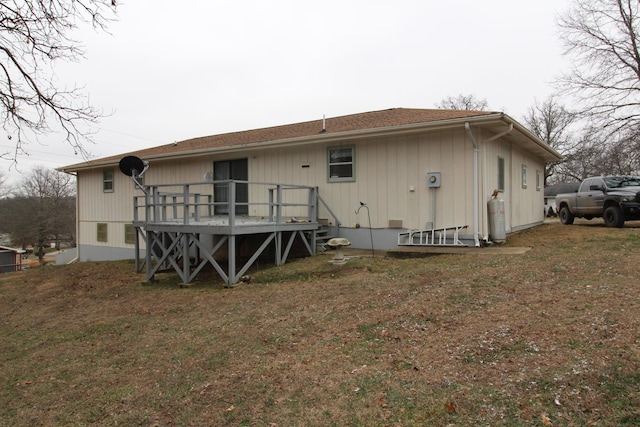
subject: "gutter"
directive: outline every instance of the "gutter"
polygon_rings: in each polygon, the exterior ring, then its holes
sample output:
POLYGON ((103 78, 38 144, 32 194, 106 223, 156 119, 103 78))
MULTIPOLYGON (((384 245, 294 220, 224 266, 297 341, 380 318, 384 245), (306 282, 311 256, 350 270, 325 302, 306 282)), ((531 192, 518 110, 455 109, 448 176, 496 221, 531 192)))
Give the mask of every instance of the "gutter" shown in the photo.
MULTIPOLYGON (((473 144, 473 171, 474 187, 473 196, 474 200, 473 207, 473 230, 475 247, 480 247, 479 236, 480 232, 479 227, 480 220, 479 199, 479 184, 480 180, 479 171, 479 144, 470 128, 470 124, 467 120, 465 123, 465 128, 473 144)), ((508 129, 485 140, 485 143, 493 141, 513 131, 513 124, 510 124, 508 129)))
MULTIPOLYGON (((203 154, 216 155, 241 151, 253 148, 260 149, 269 149, 291 145, 302 146, 321 142, 326 144, 335 143, 343 143, 347 140, 351 141, 362 139, 409 134, 429 130, 429 131, 452 128, 466 122, 480 125, 504 120, 504 113, 493 113, 470 117, 442 120, 431 122, 422 122, 414 124, 391 126, 333 133, 323 133, 309 136, 289 138, 272 141, 262 141, 243 144, 210 148, 202 148, 180 152, 172 151, 151 155, 144 155, 144 150, 139 150, 117 156, 110 156, 105 159, 90 160, 86 162, 62 167, 56 170, 68 173, 88 169, 117 165, 120 159, 127 154, 142 157, 148 161, 155 161, 168 159, 175 160, 202 156, 203 154)), ((178 146, 182 143, 178 142, 178 146)))
MULTIPOLYGON (((390 135, 398 135, 411 134, 423 131, 430 131, 453 128, 463 123, 480 126, 498 123, 508 124, 514 130, 523 134, 540 150, 556 161, 562 160, 562 156, 523 126, 504 113, 490 113, 476 116, 410 124, 332 133, 323 133, 316 135, 289 138, 272 141, 260 141, 237 145, 203 148, 181 151, 171 151, 148 155, 143 154, 147 150, 153 150, 159 147, 136 151, 57 168, 56 170, 67 173, 93 169, 100 167, 110 167, 117 164, 124 155, 138 155, 148 161, 172 160, 185 159, 207 155, 218 155, 238 152, 253 148, 258 149, 267 149, 293 145, 300 146, 319 143, 329 144, 334 143, 343 143, 347 140, 352 141, 360 139, 383 137, 390 135)), ((178 146, 182 143, 178 142, 178 146)))

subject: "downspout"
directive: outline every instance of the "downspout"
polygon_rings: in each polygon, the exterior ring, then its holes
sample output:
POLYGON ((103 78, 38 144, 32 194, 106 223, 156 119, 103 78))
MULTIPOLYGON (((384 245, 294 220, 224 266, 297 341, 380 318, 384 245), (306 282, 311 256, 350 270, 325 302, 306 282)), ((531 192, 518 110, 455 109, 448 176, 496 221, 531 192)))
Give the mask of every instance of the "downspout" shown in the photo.
POLYGON ((474 243, 475 247, 479 247, 480 244, 478 236, 479 232, 479 192, 478 188, 479 176, 478 158, 479 154, 479 146, 470 128, 469 122, 465 122, 465 128, 473 144, 473 178, 474 182, 473 199, 473 229, 474 243))
POLYGON ((67 264, 71 264, 79 261, 80 257, 80 210, 79 206, 80 196, 79 173, 74 174, 76 178, 76 234, 75 238, 76 242, 76 257, 69 261, 67 264))
MULTIPOLYGON (((476 247, 480 246, 478 235, 479 235, 479 224, 480 220, 479 217, 480 213, 479 208, 479 191, 478 187, 480 179, 479 174, 479 145, 470 128, 469 122, 465 122, 465 128, 474 146, 473 165, 474 170, 473 174, 474 178, 474 231, 474 242, 476 247)), ((508 129, 485 140, 484 142, 487 143, 493 141, 506 135, 513 131, 513 124, 509 124, 508 129)))

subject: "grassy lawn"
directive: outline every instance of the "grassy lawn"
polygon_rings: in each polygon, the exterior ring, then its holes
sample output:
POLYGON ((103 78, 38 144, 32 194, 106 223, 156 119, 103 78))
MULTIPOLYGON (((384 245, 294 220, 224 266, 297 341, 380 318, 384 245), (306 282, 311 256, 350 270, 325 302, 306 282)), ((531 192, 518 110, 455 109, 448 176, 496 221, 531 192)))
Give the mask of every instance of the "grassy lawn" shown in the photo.
POLYGON ((333 253, 292 261, 280 267, 259 264, 251 282, 227 290, 215 272, 203 273, 189 288, 181 288, 176 274, 158 274, 156 282, 146 283, 130 262, 86 263, 64 266, 49 266, 0 276, 0 425, 243 426, 640 426, 640 287, 638 283, 640 260, 640 223, 630 223, 621 229, 608 229, 596 221, 577 221, 575 226, 548 224, 509 236, 507 246, 533 248, 520 255, 438 255, 421 258, 357 257, 340 267, 327 263, 333 253))

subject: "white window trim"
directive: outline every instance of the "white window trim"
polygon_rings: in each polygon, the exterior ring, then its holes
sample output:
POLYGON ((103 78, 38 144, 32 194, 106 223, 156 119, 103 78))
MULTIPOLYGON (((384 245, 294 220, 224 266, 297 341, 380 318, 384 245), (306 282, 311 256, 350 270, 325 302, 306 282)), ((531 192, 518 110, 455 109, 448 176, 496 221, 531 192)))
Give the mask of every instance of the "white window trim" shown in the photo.
MULTIPOLYGON (((345 146, 336 146, 327 148, 327 181, 332 183, 335 182, 352 182, 356 180, 355 159, 355 146, 351 145, 345 146), (351 162, 345 162, 341 164, 351 164, 352 177, 331 177, 330 172, 331 167, 332 163, 330 161, 331 157, 330 154, 332 150, 337 150, 340 149, 351 149, 352 154, 351 158, 351 162)), ((340 164, 339 162, 335 164, 340 164)))
POLYGON ((497 167, 498 165, 498 178, 497 176, 498 181, 497 186, 498 190, 504 192, 505 190, 506 182, 506 162, 504 157, 500 156, 498 156, 497 167), (502 178, 502 182, 500 182, 500 178, 502 178), (502 166, 501 164, 502 161, 502 166))
POLYGON ((112 169, 108 169, 103 171, 103 192, 106 193, 112 193, 114 192, 115 182, 114 184, 115 177, 114 170, 112 169), (105 188, 105 184, 108 182, 112 183, 111 184, 111 188, 109 189, 105 188), (110 172, 111 174, 111 179, 107 180, 106 173, 110 172))

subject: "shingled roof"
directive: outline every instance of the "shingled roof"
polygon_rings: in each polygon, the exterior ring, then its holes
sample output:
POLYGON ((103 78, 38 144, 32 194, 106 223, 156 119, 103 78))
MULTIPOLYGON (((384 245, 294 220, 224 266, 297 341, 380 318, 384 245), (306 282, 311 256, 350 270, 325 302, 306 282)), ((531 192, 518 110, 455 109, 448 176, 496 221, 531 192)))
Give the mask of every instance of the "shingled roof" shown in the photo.
POLYGON ((122 158, 125 154, 134 155, 145 158, 227 147, 239 146, 285 140, 328 135, 361 130, 392 127, 457 119, 494 114, 495 112, 464 110, 411 109, 401 108, 382 110, 342 116, 298 123, 194 138, 160 146, 114 156, 107 157, 65 167, 61 170, 70 171, 97 163, 102 164, 122 158))
MULTIPOLYGON (((179 143, 180 150, 191 150, 256 143, 314 136, 321 134, 328 134, 396 126, 468 117, 491 114, 491 112, 481 111, 469 111, 395 108, 386 110, 356 114, 325 119, 323 124, 323 119, 293 124, 265 128, 203 137, 186 140, 179 143)), ((149 154, 154 154, 166 149, 172 151, 177 151, 174 145, 153 148, 149 154)))

